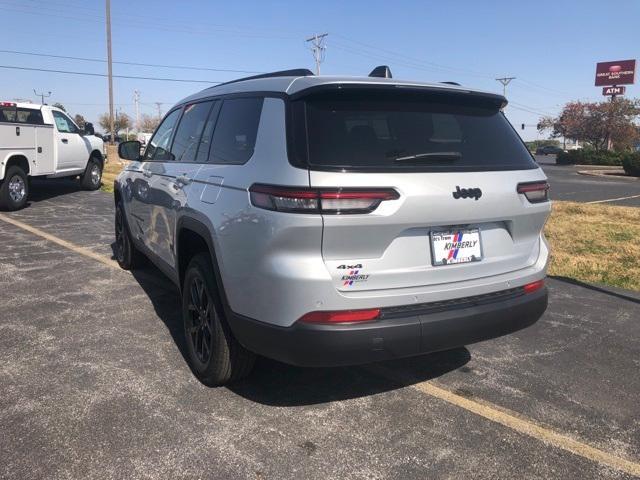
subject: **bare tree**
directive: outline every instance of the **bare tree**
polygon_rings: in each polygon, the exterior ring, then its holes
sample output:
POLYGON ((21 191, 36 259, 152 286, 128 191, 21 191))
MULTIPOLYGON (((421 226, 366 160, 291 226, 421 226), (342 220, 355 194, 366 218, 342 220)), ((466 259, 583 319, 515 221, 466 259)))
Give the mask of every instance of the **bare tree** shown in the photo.
POLYGON ((158 125, 160 121, 156 116, 152 116, 147 114, 143 114, 140 119, 140 124, 139 128, 141 132, 150 133, 154 132, 158 125))
MULTIPOLYGON (((132 123, 130 117, 125 113, 119 113, 114 120, 114 130, 113 134, 116 135, 122 130, 130 128, 132 123)), ((98 122, 101 127, 105 132, 109 133, 110 127, 110 123, 109 114, 105 113, 100 115, 98 122)))
POLYGON ((83 129, 86 123, 86 121, 82 114, 76 114, 73 119, 74 119, 75 123, 82 129, 83 129))

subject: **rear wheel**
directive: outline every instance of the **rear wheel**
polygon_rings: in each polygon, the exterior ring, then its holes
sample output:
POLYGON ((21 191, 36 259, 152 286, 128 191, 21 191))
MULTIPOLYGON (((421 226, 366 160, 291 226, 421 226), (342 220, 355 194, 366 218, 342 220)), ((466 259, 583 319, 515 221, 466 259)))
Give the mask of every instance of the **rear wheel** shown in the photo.
POLYGON ((11 211, 20 209, 24 207, 27 201, 29 190, 29 183, 26 174, 22 168, 14 165, 7 168, 4 179, 0 185, 0 208, 11 211))
POLYGON ((190 367, 199 380, 207 386, 218 386, 241 379, 250 373, 256 356, 246 349, 236 340, 224 319, 221 306, 214 281, 214 271, 207 254, 201 253, 194 256, 187 268, 182 291, 182 308, 186 342, 190 367))
POLYGON ((102 173, 102 163, 94 157, 91 157, 88 162, 85 171, 80 178, 80 182, 83 189, 88 190, 95 190, 99 189, 101 185, 102 173))
POLYGON ((115 228, 115 239, 114 256, 121 268, 128 270, 136 269, 142 262, 142 254, 136 248, 131 239, 131 236, 126 222, 124 218, 124 211, 121 203, 118 203, 116 207, 114 226, 115 228))

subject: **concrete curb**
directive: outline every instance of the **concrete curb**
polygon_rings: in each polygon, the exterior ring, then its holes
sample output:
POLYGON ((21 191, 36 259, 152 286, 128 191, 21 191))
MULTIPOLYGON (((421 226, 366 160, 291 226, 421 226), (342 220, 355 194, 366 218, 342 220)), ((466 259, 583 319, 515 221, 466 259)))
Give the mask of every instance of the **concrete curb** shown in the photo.
POLYGON ((624 170, 620 169, 611 169, 607 170, 578 170, 577 174, 583 175, 608 178, 615 179, 620 179, 630 181, 636 181, 640 179, 639 177, 626 176, 624 170))

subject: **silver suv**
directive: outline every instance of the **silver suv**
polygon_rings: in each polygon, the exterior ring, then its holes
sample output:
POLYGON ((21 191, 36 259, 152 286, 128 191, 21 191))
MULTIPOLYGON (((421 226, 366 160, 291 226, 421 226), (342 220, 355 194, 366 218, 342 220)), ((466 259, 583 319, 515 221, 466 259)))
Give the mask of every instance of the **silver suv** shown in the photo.
POLYGON ((510 333, 535 323, 548 306, 544 279, 550 250, 541 232, 550 211, 546 178, 502 113, 505 97, 453 85, 398 81, 374 76, 360 78, 317 76, 306 70, 292 70, 243 79, 209 88, 182 100, 167 113, 141 157, 139 142, 120 143, 119 155, 132 161, 115 181, 116 259, 125 270, 133 267, 143 253, 180 287, 188 358, 194 374, 206 385, 220 385, 247 375, 257 354, 299 366, 352 365, 448 349, 510 333))

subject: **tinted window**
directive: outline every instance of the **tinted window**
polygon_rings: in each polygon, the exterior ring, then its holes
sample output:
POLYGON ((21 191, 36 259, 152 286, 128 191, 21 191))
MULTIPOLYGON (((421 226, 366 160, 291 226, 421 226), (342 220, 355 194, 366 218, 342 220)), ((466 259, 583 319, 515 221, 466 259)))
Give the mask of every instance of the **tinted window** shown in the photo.
MULTIPOLYGON (((504 170, 537 168, 528 152, 499 109, 498 100, 454 94, 428 94, 369 92, 320 93, 296 105, 294 123, 306 121, 307 131, 297 129, 295 133, 297 143, 300 137, 307 143, 308 153, 306 160, 310 166, 360 170, 428 170, 443 171, 504 170)), ((306 155, 306 149, 296 145, 297 155, 306 155)))
POLYGON ((16 116, 16 107, 0 107, 0 122, 15 122, 16 116))
POLYGON ((244 164, 250 159, 254 151, 258 128, 263 102, 263 98, 243 98, 237 99, 224 100, 221 109, 215 129, 213 138, 210 158, 210 162, 221 164, 244 164))
POLYGON ((177 121, 181 113, 181 109, 177 109, 167 115, 161 124, 157 129, 150 141, 145 152, 144 159, 163 160, 171 160, 171 154, 169 150, 172 134, 177 121))
MULTIPOLYGON (((195 160, 203 131, 211 110, 212 102, 202 102, 185 106, 184 111, 175 135, 171 149, 172 159, 176 161, 191 162, 195 160)), ((206 147, 208 152, 208 143, 206 147)))
POLYGON ((52 112, 57 130, 62 133, 77 133, 78 129, 72 121, 65 115, 60 112, 53 110, 52 112))
POLYGON ((42 114, 40 110, 32 109, 27 109, 19 108, 17 111, 17 122, 22 123, 42 125, 44 123, 42 114))
POLYGON ((204 163, 208 161, 212 137, 219 111, 221 102, 219 101, 215 101, 204 128, 201 138, 195 161, 199 163, 204 163))

